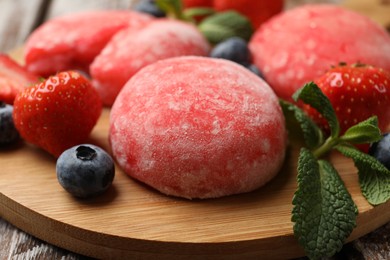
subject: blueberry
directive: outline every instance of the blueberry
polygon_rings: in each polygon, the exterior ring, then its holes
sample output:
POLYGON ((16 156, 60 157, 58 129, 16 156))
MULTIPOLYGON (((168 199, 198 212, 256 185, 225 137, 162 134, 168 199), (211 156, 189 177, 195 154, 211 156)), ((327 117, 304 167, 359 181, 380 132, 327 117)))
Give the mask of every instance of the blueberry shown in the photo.
POLYGON ((84 198, 96 196, 106 191, 111 185, 115 175, 115 169, 114 162, 111 156, 102 149, 94 145, 88 144, 83 144, 81 145, 75 146, 63 152, 57 160, 56 169, 58 181, 64 189, 76 197, 84 198))
POLYGON ((220 58, 227 59, 245 66, 249 65, 251 62, 251 55, 246 41, 241 38, 237 37, 232 37, 228 39, 219 43, 211 50, 210 57, 215 58, 220 58))
POLYGON ((247 66, 246 67, 246 68, 261 78, 264 79, 264 75, 262 73, 258 68, 256 65, 252 64, 251 64, 247 66))
POLYGON ((165 12, 158 7, 155 2, 155 0, 141 0, 139 3, 134 6, 134 10, 140 12, 152 15, 153 16, 158 18, 167 16, 166 15, 165 12))
POLYGON ((0 146, 12 143, 19 139, 19 135, 17 130, 16 129, 14 124, 12 115, 13 111, 13 106, 10 105, 0 101, 0 146))
POLYGON ((371 144, 369 150, 369 154, 374 157, 380 162, 387 168, 390 170, 390 133, 385 133, 384 135, 383 133, 383 138, 379 141, 371 144))

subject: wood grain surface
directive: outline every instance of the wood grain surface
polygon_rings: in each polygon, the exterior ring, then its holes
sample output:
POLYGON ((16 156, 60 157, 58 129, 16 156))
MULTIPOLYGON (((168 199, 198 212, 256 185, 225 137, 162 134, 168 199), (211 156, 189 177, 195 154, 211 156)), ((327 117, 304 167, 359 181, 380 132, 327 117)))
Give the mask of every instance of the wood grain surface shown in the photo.
MULTIPOLYGON (((84 1, 72 0, 36 0, 32 1, 16 0, 1 0, 0 5, 0 46, 0 50, 7 51, 21 45, 32 29, 45 20, 65 13, 74 12, 82 10, 124 8, 132 5, 135 1, 127 0, 88 0, 84 1)), ((0 259, 83 259, 87 257, 76 254, 47 243, 16 228, 10 223, 0 219, 0 259)), ((380 228, 358 239, 354 238, 370 231, 372 227, 367 226, 364 219, 360 219, 359 224, 362 228, 361 234, 355 232, 351 238, 353 241, 345 245, 341 252, 332 259, 390 259, 390 223, 384 225, 380 228)), ((372 11, 373 5, 380 8, 388 7, 384 1, 351 0, 345 2, 349 4, 349 8, 355 9, 376 19, 377 13, 372 11), (364 2, 368 8, 357 8, 364 2)), ((329 2, 343 4, 343 0, 331 0, 327 1, 315 0, 286 0, 287 9, 297 5, 314 2, 329 2)), ((46 226, 30 224, 25 231, 40 229, 51 229, 51 225, 46 226)), ((97 222, 99 217, 105 212, 95 209, 91 219, 97 222)), ((37 153, 47 161, 48 157, 28 145, 28 150, 32 149, 33 153, 37 153)), ((114 188, 114 199, 118 198, 118 189, 114 188)), ((27 183, 29 175, 24 175, 23 181, 27 183)), ((45 203, 46 197, 42 196, 40 205, 45 203)), ((82 202, 78 209, 83 211, 85 206, 82 202)), ((98 206, 100 202, 92 202, 93 207, 98 206)), ((0 159, 3 158, 4 151, 0 150, 0 159)), ((57 210, 59 215, 62 208, 59 204, 57 210)), ((377 20, 387 27, 386 21, 377 20)), ((139 185, 149 192, 154 193, 146 187, 139 185)), ((45 193, 50 202, 51 194, 45 193)), ((63 242, 61 241, 56 245, 63 246, 63 242)), ((14 178, 13 174, 4 178, 14 178)), ((21 210, 17 206, 11 210, 21 210)), ((0 207, 0 217, 4 213, 0 207)), ((221 228, 223 222, 216 226, 221 228)), ((20 224, 26 225, 27 220, 20 224)), ((234 207, 226 205, 227 209, 234 207)), ((373 218, 378 218, 375 213, 373 218)), ((31 187, 25 187, 27 191, 31 187)), ((19 214, 16 218, 22 218, 19 214)), ((203 218, 209 218, 206 214, 203 218)), ((10 220, 14 224, 12 216, 10 220)), ((97 258, 103 258, 100 254, 97 258)), ((92 206, 87 203, 88 208, 92 206)), ((230 199, 225 203, 230 203, 230 199)), ((3 166, 3 160, 0 165, 3 166)), ((2 166, 0 172, 3 172, 2 166)), ((46 185, 48 180, 45 180, 46 185)))
POLYGON ((7 52, 14 49, 18 46, 22 45, 26 38, 38 23, 38 17, 40 17, 41 12, 44 1, 38 0, 31 1, 17 0, 2 0, 0 3, 0 10, 6 10, 6 12, 1 12, 0 19, 0 48, 3 52, 7 52), (14 19, 17 17, 23 17, 23 19, 14 19))
MULTIPOLYGON (((156 257, 164 259, 185 259, 189 257, 196 259, 207 257, 215 259, 239 259, 258 257, 269 259, 283 259, 304 256, 303 251, 292 234, 291 211, 291 199, 296 188, 296 162, 300 144, 292 140, 285 164, 279 175, 264 187, 254 192, 217 199, 192 201, 165 196, 125 175, 118 167, 113 187, 103 196, 88 200, 78 200, 66 193, 57 182, 55 170, 55 159, 38 148, 21 142, 13 147, 0 150, 0 163, 3 167, 2 179, 0 179, 0 209, 4 218, 27 232, 53 244, 84 255, 99 258, 138 257, 152 259, 156 257)), ((390 221, 390 201, 374 208, 370 206, 360 192, 356 170, 351 160, 335 153, 330 155, 330 160, 334 163, 359 209, 357 225, 349 239, 354 240, 374 230, 390 221)), ((109 151, 108 138, 108 127, 109 109, 105 109, 89 141, 104 148, 109 151)), ((13 56, 20 60, 21 52, 16 52, 13 56)))
MULTIPOLYGON (((77 200, 61 189, 56 179, 54 158, 36 147, 22 143, 14 147, 0 150, 0 163, 3 167, 2 179, 0 179, 0 208, 4 218, 31 234, 58 246, 89 256, 101 258, 140 257, 144 258, 183 259, 190 256, 196 259, 211 257, 215 259, 265 257, 269 259, 282 259, 302 256, 303 253, 292 234, 292 224, 290 220, 292 195, 296 187, 295 179, 296 175, 297 146, 292 146, 284 167, 277 177, 266 186, 254 192, 219 199, 191 201, 165 196, 137 182, 123 174, 118 167, 113 187, 104 196, 88 200, 77 200)), ((360 193, 356 172, 351 161, 336 154, 332 154, 331 159, 339 170, 345 183, 359 209, 358 225, 348 240, 353 240, 377 228, 390 220, 390 202, 374 208, 369 205, 360 193)), ((106 108, 89 141, 109 150, 107 139, 109 110, 106 108)))
POLYGON ((350 9, 363 14, 370 17, 377 22, 382 25, 390 31, 390 0, 345 0, 343 3, 344 6, 350 9))

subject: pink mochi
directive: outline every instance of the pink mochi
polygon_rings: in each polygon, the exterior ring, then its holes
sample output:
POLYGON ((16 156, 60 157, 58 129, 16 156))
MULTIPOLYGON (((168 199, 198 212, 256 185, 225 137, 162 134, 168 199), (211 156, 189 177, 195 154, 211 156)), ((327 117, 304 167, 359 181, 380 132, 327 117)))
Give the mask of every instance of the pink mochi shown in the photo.
POLYGON ((136 30, 143 27, 153 19, 150 16, 130 11, 91 11, 61 16, 48 21, 34 31, 27 40, 25 48, 25 60, 26 66, 29 71, 42 76, 48 76, 64 70, 73 69, 79 69, 88 72, 89 65, 115 33, 125 28, 136 30))
POLYGON ((145 66, 160 60, 177 56, 192 55, 207 56, 210 47, 208 43, 201 33, 191 24, 179 21, 166 19, 160 19, 151 23, 143 29, 134 32, 126 30, 119 33, 111 40, 92 64, 90 70, 93 80, 93 84, 100 94, 104 104, 108 106, 112 105, 119 92, 127 81, 137 72, 145 66))
POLYGON ((254 62, 262 71, 267 81, 279 97, 290 100, 294 92, 305 84, 326 72, 332 65, 336 65, 341 62, 353 63, 362 62, 390 70, 390 35, 379 25, 367 17, 335 5, 306 5, 285 12, 272 18, 256 31, 249 44, 254 58, 254 62))
POLYGON ((147 184, 165 194, 186 198, 213 198, 252 191, 262 186, 277 174, 284 161, 286 146, 286 136, 285 121, 276 95, 262 79, 243 67, 227 60, 188 56, 168 59, 160 61, 146 67, 133 76, 126 84, 111 109, 109 138, 113 154, 121 168, 129 175, 138 180, 147 184))

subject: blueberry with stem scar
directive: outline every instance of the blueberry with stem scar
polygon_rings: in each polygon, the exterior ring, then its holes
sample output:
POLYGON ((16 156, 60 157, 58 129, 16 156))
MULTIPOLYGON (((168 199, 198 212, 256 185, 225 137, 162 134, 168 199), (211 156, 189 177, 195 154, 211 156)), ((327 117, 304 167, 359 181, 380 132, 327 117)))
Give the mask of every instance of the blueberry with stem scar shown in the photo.
POLYGON ((88 144, 75 146, 63 152, 57 160, 56 169, 58 181, 65 190, 76 197, 83 198, 93 197, 105 192, 111 185, 115 174, 115 169, 114 162, 111 156, 102 149, 94 145, 88 144))

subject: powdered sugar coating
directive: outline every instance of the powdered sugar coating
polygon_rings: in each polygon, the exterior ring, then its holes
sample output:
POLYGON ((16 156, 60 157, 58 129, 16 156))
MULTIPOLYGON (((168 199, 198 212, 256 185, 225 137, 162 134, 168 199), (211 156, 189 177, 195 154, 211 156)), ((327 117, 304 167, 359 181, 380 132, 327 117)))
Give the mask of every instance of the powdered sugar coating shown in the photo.
POLYGON ((193 25, 184 22, 166 19, 160 19, 151 23, 146 27, 141 30, 134 32, 125 30, 119 33, 111 40, 92 64, 90 69, 93 80, 93 84, 100 94, 105 105, 112 105, 117 95, 127 81, 140 69, 156 61, 172 57, 188 55, 193 55, 206 56, 209 49, 209 45, 203 36, 193 25))
POLYGON ((122 169, 131 176, 166 194, 187 198, 211 198, 252 191, 263 185, 276 175, 284 160, 286 145, 286 133, 283 116, 276 95, 265 82, 241 66, 226 60, 189 56, 169 59, 157 62, 144 68, 128 81, 113 105, 110 116, 110 142, 114 156, 122 169))
POLYGON ((66 15, 49 20, 33 32, 27 40, 25 48, 25 61, 28 70, 42 76, 46 76, 57 73, 59 71, 70 69, 80 69, 88 72, 89 66, 95 57, 99 53, 114 34, 123 29, 127 28, 135 30, 143 27, 153 19, 150 16, 130 11, 92 11, 66 15))
POLYGON ((279 96, 290 101, 293 93, 304 84, 325 73, 332 65, 336 65, 340 62, 354 63, 361 62, 390 70, 390 36, 382 27, 371 20, 369 18, 335 5, 319 4, 315 5, 307 5, 296 8, 276 16, 264 24, 255 34, 249 44, 254 57, 255 64, 260 68, 268 82, 279 96))

